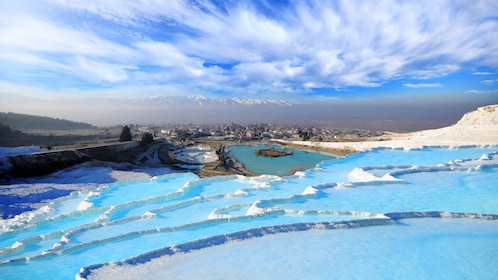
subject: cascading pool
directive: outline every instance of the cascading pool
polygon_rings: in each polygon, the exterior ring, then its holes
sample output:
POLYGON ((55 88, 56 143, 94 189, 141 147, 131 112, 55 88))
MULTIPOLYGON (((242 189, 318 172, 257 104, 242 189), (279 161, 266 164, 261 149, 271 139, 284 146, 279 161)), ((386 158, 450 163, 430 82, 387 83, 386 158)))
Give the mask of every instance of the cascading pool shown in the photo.
MULTIPOLYGON (((227 240, 244 240, 270 232, 302 230, 312 228, 305 233, 271 234, 277 240, 295 236, 301 243, 314 238, 312 234, 340 236, 348 235, 351 243, 344 243, 337 252, 341 254, 359 249, 353 244, 365 239, 375 240, 378 235, 395 236, 399 231, 413 237, 392 241, 393 246, 385 246, 391 241, 386 237, 357 256, 359 260, 379 258, 379 265, 372 261, 366 270, 387 273, 388 257, 378 257, 397 248, 402 251, 427 246, 426 239, 446 249, 443 254, 454 254, 449 260, 458 259, 459 254, 471 263, 477 262, 472 258, 480 258, 480 276, 497 275, 498 271, 492 263, 498 256, 497 244, 498 234, 498 147, 468 147, 459 149, 439 148, 427 148, 409 151, 388 149, 379 149, 346 157, 324 161, 315 168, 289 176, 264 175, 256 177, 231 176, 200 179, 192 173, 176 173, 155 177, 150 180, 105 185, 55 201, 48 207, 1 222, 0 247, 0 274, 2 279, 63 279, 74 278, 81 268, 102 263, 117 262, 163 248, 174 248, 179 252, 189 252, 188 246, 182 244, 198 240, 196 249, 222 244, 227 240), (316 233, 330 224, 341 229, 345 221, 360 221, 361 226, 376 221, 385 225, 328 231, 316 233), (475 240, 477 248, 470 250, 459 250, 443 245, 454 239, 468 247, 471 238, 475 240), (464 216, 449 223, 451 230, 439 230, 436 235, 427 232, 428 227, 444 228, 440 221, 464 216), (416 215, 440 217, 437 219, 405 219, 416 215), (472 231, 481 231, 484 235, 471 235, 472 231), (464 236, 463 239, 453 238, 455 234, 464 236), (295 225, 280 228, 275 225, 295 225), (215 241, 208 239, 216 236, 215 241), (482 215, 462 214, 477 213, 482 215)), ((413 275, 413 267, 428 267, 423 250, 393 256, 400 259, 397 272, 405 276, 413 275)), ((258 250, 263 251, 269 244, 250 240, 252 248, 245 256, 243 250, 237 251, 240 259, 249 258, 255 268, 274 267, 283 263, 274 257, 250 259, 258 250)), ((314 265, 313 258, 327 258, 322 251, 308 252, 303 250, 295 240, 290 243, 271 243, 280 246, 295 244, 294 252, 303 256, 286 262, 297 267, 305 256, 314 265)), ((351 266, 342 265, 339 276, 345 277, 350 269, 353 276, 360 271, 351 266)), ((83 270, 80 276, 97 275, 98 267, 105 271, 106 265, 83 270)), ((234 261, 232 270, 224 267, 225 275, 237 275, 239 262, 234 261)), ((166 264, 163 273, 188 279, 166 264)), ((324 278, 328 272, 321 270, 307 278, 324 278)), ((153 253, 154 257, 171 252, 164 249, 153 253)), ((213 257, 222 254, 224 246, 218 246, 213 257)), ((145 258, 131 259, 128 264, 140 263, 145 258)), ((427 273, 442 273, 431 266, 427 273)), ((462 265, 462 276, 468 273, 462 265)))

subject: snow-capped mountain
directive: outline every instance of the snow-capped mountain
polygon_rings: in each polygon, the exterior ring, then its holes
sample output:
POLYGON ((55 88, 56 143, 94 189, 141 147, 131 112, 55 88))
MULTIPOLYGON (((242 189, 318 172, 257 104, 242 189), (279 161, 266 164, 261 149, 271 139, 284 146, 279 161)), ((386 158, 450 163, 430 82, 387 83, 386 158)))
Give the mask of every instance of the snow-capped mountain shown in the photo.
POLYGON ((270 105, 287 106, 291 106, 295 104, 284 100, 273 100, 251 99, 244 99, 236 97, 232 98, 223 98, 209 97, 201 95, 187 96, 159 95, 158 96, 148 97, 140 99, 140 103, 146 103, 151 102, 154 104, 164 104, 187 105, 196 105, 200 106, 207 105, 221 105, 225 106, 232 105, 270 105))

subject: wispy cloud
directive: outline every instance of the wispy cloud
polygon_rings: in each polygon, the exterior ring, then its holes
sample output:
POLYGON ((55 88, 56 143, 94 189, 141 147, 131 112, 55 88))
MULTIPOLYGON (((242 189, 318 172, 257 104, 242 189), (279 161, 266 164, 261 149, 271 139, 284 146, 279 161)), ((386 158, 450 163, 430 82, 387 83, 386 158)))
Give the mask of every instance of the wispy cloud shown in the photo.
MULTIPOLYGON (((436 3, 429 1, 298 1, 287 4, 259 1, 228 2, 204 1, 122 1, 44 0, 49 9, 27 9, 21 17, 13 12, 0 21, 0 45, 3 51, 2 60, 22 64, 35 75, 51 65, 68 79, 105 87, 110 84, 125 85, 181 85, 182 90, 186 87, 195 92, 223 92, 227 94, 282 92, 298 93, 321 89, 338 89, 350 87, 378 87, 402 78, 424 80, 441 77, 466 69, 477 69, 482 66, 498 67, 498 57, 491 55, 498 53, 498 6, 492 1, 465 2, 443 1, 436 3), (67 14, 59 18, 52 13, 67 14)), ((404 83, 405 88, 441 88, 441 84, 429 81, 422 83, 404 83)), ((29 6, 29 2, 20 0, 16 11, 23 10, 22 5, 29 6)), ((474 72, 473 75, 484 75, 488 72, 474 72)))
POLYGON ((442 87, 442 85, 438 83, 429 83, 431 84, 424 83, 416 84, 409 83, 405 84, 402 84, 406 87, 411 88, 433 88, 442 87))
POLYGON ((498 90, 468 90, 467 93, 478 94, 483 94, 498 93, 498 90))
POLYGON ((124 60, 136 58, 136 52, 131 48, 120 43, 101 38, 90 30, 82 30, 70 28, 66 26, 61 26, 47 19, 43 20, 31 18, 10 18, 9 16, 7 23, 0 26, 0 44, 10 50, 22 51, 29 52, 33 54, 51 54, 55 56, 74 55, 83 55, 124 60))
POLYGON ((128 76, 126 70, 135 68, 135 67, 117 64, 110 63, 106 63, 106 62, 88 59, 81 57, 77 57, 75 65, 80 72, 79 74, 88 76, 91 79, 95 79, 113 83, 121 81, 126 80, 128 76))
POLYGON ((491 75, 495 73, 489 72, 474 72, 473 75, 491 75))
POLYGON ((489 86, 494 85, 492 84, 498 83, 498 79, 494 79, 496 80, 486 80, 480 81, 483 83, 489 86))

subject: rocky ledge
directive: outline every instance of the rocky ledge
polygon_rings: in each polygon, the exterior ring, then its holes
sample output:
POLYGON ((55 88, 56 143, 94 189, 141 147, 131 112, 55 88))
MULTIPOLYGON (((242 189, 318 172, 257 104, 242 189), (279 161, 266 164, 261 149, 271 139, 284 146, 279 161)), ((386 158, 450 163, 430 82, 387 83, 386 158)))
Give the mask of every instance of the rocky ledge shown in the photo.
POLYGON ((259 149, 254 151, 257 156, 262 156, 274 158, 272 157, 279 157, 291 155, 294 153, 292 151, 278 150, 277 150, 273 147, 269 147, 271 148, 259 149))
POLYGON ((141 146, 139 141, 136 141, 123 143, 89 148, 74 149, 72 150, 48 151, 34 154, 11 156, 7 156, 0 161, 0 180, 6 182, 16 178, 23 178, 47 175, 59 170, 92 160, 97 160, 123 163, 135 161, 137 155, 145 151, 148 147, 141 146))

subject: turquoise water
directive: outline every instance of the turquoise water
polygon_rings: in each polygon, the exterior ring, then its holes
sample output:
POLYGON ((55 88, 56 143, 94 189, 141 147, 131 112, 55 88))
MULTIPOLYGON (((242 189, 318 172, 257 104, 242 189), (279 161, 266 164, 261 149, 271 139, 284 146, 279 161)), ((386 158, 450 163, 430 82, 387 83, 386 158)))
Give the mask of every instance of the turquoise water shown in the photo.
MULTIPOLYGON (((256 177, 232 176, 201 179, 191 173, 176 173, 160 176, 146 181, 111 184, 55 202, 51 207, 52 211, 37 212, 9 221, 3 221, 0 236, 0 274, 2 279, 72 279, 83 266, 118 261, 162 248, 213 236, 257 228, 288 224, 364 220, 381 217, 384 212, 439 211, 466 213, 498 214, 498 147, 457 149, 431 148, 411 151, 379 149, 343 158, 333 158, 294 176, 263 175, 256 177)), ((475 248, 474 251, 450 251, 451 259, 466 258, 473 261, 485 253, 484 262, 498 258, 498 252, 475 248)), ((412 252, 409 262, 415 266, 427 267, 425 251, 412 252)), ((486 221, 486 229, 492 237, 498 235, 498 221, 486 221)), ((476 236, 477 240, 485 246, 496 246, 496 239, 476 236)), ((360 230, 365 237, 374 240, 378 232, 368 227, 360 230)), ((423 238, 415 238, 406 246, 411 249, 423 246, 423 238)), ((484 276, 494 272, 492 263, 482 265, 484 276)), ((387 254, 382 262, 389 261, 389 252, 380 245, 374 248, 387 254)), ((451 233, 445 232, 436 238, 451 240, 451 233)), ((458 221, 479 230, 479 223, 458 221)), ((406 226, 411 223, 401 223, 384 227, 394 228, 406 226)), ((413 230, 425 230, 425 223, 419 223, 413 230)), ((415 278, 411 270, 406 270, 407 278, 415 278)), ((356 244, 348 243, 354 250, 356 244)))
POLYGON ((263 144, 259 145, 238 145, 230 146, 230 155, 243 164, 246 169, 258 174, 268 174, 282 176, 292 175, 291 172, 296 170, 302 170, 314 168, 317 164, 325 160, 330 160, 336 157, 321 153, 295 149, 285 148, 272 145, 263 144), (254 153, 254 150, 268 148, 273 147, 278 150, 292 151, 294 154, 286 156, 273 158, 258 156, 254 153))

